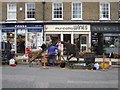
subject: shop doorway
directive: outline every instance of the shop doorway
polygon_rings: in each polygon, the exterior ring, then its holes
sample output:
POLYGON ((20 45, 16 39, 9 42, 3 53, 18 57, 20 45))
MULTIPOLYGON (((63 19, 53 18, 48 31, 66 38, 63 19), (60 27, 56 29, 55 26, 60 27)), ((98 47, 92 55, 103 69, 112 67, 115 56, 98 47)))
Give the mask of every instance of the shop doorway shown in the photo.
POLYGON ((63 34, 63 40, 64 42, 68 42, 71 43, 71 34, 63 34))
MULTIPOLYGON (((71 43, 71 34, 63 34, 63 41, 66 42, 71 43)), ((65 45, 63 45, 63 55, 67 55, 67 51, 65 45)))
POLYGON ((25 52, 25 35, 18 34, 17 37, 17 53, 19 53, 24 54, 25 52))
POLYGON ((21 30, 23 29, 19 30, 18 29, 17 36, 17 53, 20 54, 25 54, 25 30, 21 30))

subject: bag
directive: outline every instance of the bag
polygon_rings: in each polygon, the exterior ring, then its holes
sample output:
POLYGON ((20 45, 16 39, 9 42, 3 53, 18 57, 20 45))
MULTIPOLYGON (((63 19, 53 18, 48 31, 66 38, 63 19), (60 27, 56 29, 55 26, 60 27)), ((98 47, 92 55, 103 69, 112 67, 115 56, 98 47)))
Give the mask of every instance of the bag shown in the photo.
POLYGON ((65 62, 61 62, 60 65, 61 68, 64 68, 66 64, 65 62))

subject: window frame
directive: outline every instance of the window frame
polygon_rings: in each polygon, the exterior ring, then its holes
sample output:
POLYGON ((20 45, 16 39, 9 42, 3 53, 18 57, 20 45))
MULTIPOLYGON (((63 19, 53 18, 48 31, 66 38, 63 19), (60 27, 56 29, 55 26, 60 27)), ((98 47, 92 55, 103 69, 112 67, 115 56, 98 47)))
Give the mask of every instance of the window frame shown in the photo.
POLYGON ((58 3, 54 2, 53 4, 52 2, 52 20, 63 20, 63 3, 59 3, 58 1, 58 3), (54 4, 61 4, 62 6, 62 18, 54 18, 54 4))
POLYGON ((15 3, 7 3, 7 20, 17 20, 17 4, 15 3), (15 6, 15 10, 9 10, 9 6, 10 4, 14 4, 15 6), (15 18, 13 19, 12 17, 11 19, 8 13, 15 13, 15 18))
POLYGON ((110 17, 110 2, 101 2, 99 3, 100 11, 99 16, 100 14, 100 19, 98 20, 111 20, 110 17), (102 3, 107 4, 108 4, 108 18, 103 18, 103 16, 101 12, 103 11, 101 11, 102 9, 101 4, 104 4, 102 3))
POLYGON ((72 7, 71 11, 72 9, 71 16, 71 20, 82 20, 82 2, 72 2, 71 5, 72 6, 71 9, 72 7), (81 4, 81 8, 80 6, 81 9, 81 13, 80 11, 81 15, 81 18, 73 18, 73 3, 80 3, 81 4))
MULTIPOLYGON (((34 7, 35 7, 35 3, 34 2, 27 2, 27 3, 25 3, 25 20, 35 20, 35 17, 34 18, 29 18, 27 17, 27 4, 34 4, 34 7)), ((35 15, 34 16, 35 16, 35 15)))

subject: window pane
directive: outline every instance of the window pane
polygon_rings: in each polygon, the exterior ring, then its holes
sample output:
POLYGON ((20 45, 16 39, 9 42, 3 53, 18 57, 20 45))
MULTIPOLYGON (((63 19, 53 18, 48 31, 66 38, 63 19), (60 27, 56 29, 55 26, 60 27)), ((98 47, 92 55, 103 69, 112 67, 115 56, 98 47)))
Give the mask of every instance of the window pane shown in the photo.
POLYGON ((12 3, 8 4, 7 10, 8 12, 7 15, 8 13, 8 17, 6 18, 11 19, 16 19, 16 4, 12 3))
POLYGON ((54 5, 53 10, 53 12, 54 16, 53 14, 54 18, 62 18, 62 3, 54 3, 53 7, 54 5))
POLYGON ((33 3, 27 3, 27 18, 35 18, 35 4, 33 3))
POLYGON ((101 18, 109 18, 109 4, 107 3, 101 3, 100 6, 100 14, 101 18))
POLYGON ((75 18, 81 18, 81 3, 73 3, 73 7, 71 8, 73 8, 72 17, 75 18))

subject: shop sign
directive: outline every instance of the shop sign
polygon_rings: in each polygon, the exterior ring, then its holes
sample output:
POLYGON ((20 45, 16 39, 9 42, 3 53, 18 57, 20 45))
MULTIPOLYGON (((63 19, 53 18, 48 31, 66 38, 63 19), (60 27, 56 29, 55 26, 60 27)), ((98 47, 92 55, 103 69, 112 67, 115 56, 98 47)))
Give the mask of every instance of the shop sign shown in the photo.
POLYGON ((5 28, 24 28, 27 27, 25 28, 34 27, 43 27, 43 25, 3 25, 0 27, 5 28))
POLYGON ((28 27, 25 25, 15 25, 15 27, 20 28, 28 27))
POLYGON ((48 32, 49 30, 52 31, 50 30, 54 31, 52 30, 61 31, 90 31, 90 25, 46 25, 46 27, 45 27, 48 32))
POLYGON ((120 36, 120 34, 114 33, 109 34, 111 33, 107 34, 104 34, 102 35, 108 37, 113 36, 120 36))
POLYGON ((18 29, 17 32, 17 34, 25 34, 25 29, 18 29))
POLYGON ((27 25, 27 27, 43 27, 43 25, 27 25))
POLYGON ((28 32, 42 32, 42 29, 28 29, 28 32))
POLYGON ((95 25, 97 24, 91 26, 92 30, 92 32, 104 32, 111 33, 120 32, 120 25, 118 24, 106 24, 108 25, 104 24, 95 25))
POLYGON ((2 32, 15 32, 15 29, 3 29, 2 32))

